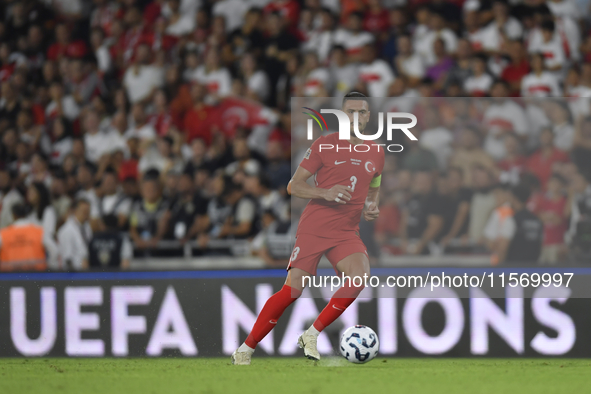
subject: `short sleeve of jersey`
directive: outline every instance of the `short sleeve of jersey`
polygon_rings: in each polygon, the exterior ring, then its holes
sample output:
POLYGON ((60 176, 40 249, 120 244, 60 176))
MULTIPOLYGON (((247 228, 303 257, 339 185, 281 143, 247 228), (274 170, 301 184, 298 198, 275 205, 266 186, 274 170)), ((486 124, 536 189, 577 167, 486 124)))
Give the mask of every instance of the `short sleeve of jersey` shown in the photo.
POLYGON ((311 147, 307 150, 305 155, 300 164, 301 167, 309 171, 310 173, 314 174, 323 166, 322 159, 319 152, 319 148, 321 141, 324 137, 320 137, 313 143, 311 147))

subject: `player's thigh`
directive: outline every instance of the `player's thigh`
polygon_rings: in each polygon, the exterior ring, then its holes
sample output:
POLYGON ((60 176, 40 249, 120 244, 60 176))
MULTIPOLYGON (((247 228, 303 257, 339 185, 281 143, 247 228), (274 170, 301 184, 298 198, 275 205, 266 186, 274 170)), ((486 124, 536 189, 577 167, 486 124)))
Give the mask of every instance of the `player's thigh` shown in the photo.
POLYGON ((319 242, 317 237, 309 236, 304 234, 297 237, 292 253, 289 260, 288 269, 290 271, 296 268, 310 275, 316 275, 318 264, 322 256, 327 251, 327 246, 324 242, 319 242))
POLYGON ((368 256, 364 253, 358 253, 354 253, 342 259, 336 264, 336 268, 341 272, 350 277, 358 276, 362 277, 365 275, 370 276, 370 265, 368 256))
POLYGON ((326 254, 327 259, 329 260, 335 269, 349 276, 362 276, 365 274, 370 275, 370 266, 366 248, 362 241, 356 237, 348 240, 344 240, 332 248, 326 254))

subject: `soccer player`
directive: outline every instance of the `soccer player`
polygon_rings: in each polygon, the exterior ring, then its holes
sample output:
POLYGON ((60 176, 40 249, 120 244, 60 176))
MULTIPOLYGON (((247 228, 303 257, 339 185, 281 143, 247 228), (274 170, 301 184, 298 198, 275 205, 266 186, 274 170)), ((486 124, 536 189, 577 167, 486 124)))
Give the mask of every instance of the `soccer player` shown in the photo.
MULTIPOLYGON (((231 356, 233 364, 249 365, 256 346, 273 328, 285 310, 302 294, 305 278, 315 274, 322 255, 326 255, 335 270, 351 278, 369 276, 370 268, 366 248, 359 236, 359 224, 362 214, 367 221, 375 220, 379 215, 378 202, 379 189, 384 161, 384 148, 371 141, 365 141, 356 137, 353 131, 354 114, 358 114, 358 130, 363 134, 370 117, 369 103, 365 95, 353 91, 343 98, 342 110, 350 119, 351 135, 350 140, 339 140, 339 132, 318 138, 306 153, 288 186, 288 192, 296 197, 310 199, 300 218, 294 247, 287 269, 287 279, 282 289, 269 298, 259 315, 247 339, 231 356), (313 176, 316 186, 310 186, 306 181, 313 176)), ((321 359, 317 347, 317 338, 322 330, 336 320, 357 297, 363 288, 346 279, 344 285, 336 292, 310 328, 299 337, 298 344, 304 351, 305 356, 314 360, 321 359)))

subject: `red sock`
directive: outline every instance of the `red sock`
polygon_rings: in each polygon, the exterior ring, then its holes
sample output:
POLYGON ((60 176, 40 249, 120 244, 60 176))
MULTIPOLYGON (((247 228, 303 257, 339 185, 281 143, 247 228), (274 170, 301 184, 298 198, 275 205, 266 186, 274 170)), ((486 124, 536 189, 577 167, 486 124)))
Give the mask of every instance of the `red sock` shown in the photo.
POLYGON ((343 286, 335 293, 327 305, 318 316, 313 325, 316 330, 321 331, 335 321, 349 306, 357 297, 364 287, 357 287, 343 286))
POLYGON ((245 342, 246 345, 254 349, 257 345, 275 326, 277 322, 287 307, 293 303, 302 293, 298 290, 286 285, 284 285, 281 290, 276 293, 269 298, 258 316, 256 321, 252 329, 245 342))

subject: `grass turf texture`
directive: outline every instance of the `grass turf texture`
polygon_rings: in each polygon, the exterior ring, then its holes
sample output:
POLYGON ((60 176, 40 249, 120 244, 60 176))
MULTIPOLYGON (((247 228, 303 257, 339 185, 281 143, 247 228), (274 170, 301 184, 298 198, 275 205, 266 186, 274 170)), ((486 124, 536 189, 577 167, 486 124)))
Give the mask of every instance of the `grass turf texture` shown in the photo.
POLYGON ((365 365, 354 365, 341 358, 325 358, 318 363, 302 358, 255 358, 250 366, 232 366, 228 357, 204 359, 0 359, 0 393, 13 394, 28 393, 74 393, 78 394, 95 393, 149 394, 154 393, 281 393, 409 393, 413 394, 432 393, 474 394, 527 393, 588 393, 591 389, 591 359, 414 359, 378 358, 365 365))

